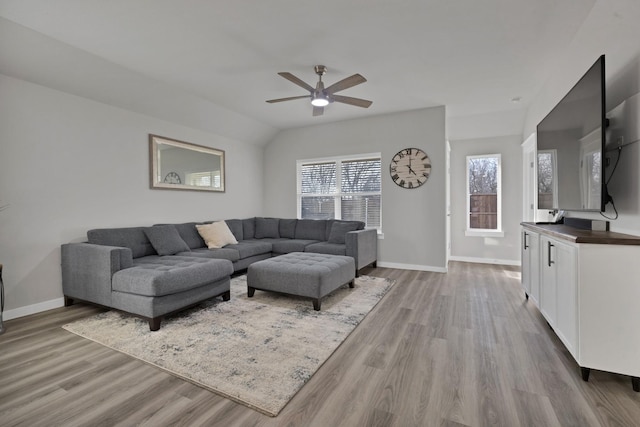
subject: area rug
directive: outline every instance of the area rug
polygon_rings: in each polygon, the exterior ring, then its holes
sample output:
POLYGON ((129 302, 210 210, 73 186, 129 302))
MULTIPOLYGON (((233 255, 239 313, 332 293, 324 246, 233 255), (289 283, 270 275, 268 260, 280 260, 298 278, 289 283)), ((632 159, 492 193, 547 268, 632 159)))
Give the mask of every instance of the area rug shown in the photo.
POLYGON ((363 276, 356 278, 354 289, 344 285, 322 300, 322 311, 314 311, 311 300, 257 290, 253 298, 247 298, 246 275, 231 279, 231 301, 224 302, 219 298, 207 301, 196 307, 163 320, 160 331, 150 332, 147 322, 121 312, 109 311, 62 326, 66 330, 154 365, 182 378, 270 416, 276 416, 288 402, 311 377, 391 288, 393 280, 363 276))

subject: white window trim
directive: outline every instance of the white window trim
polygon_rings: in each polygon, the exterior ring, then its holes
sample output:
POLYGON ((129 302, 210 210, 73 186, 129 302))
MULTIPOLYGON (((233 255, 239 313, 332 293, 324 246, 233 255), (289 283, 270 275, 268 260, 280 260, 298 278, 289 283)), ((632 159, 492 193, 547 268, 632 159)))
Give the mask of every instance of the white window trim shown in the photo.
MULTIPOLYGON (((296 217, 300 220, 302 207, 302 198, 301 167, 306 164, 321 163, 336 163, 336 186, 341 189, 341 162, 355 161, 360 160, 378 159, 382 160, 382 156, 379 151, 374 153, 369 153, 350 155, 305 159, 296 160, 296 217)), ((334 215, 337 219, 341 217, 341 197, 344 195, 353 195, 353 193, 343 193, 341 192, 331 195, 335 197, 334 211, 334 215)), ((382 207, 380 213, 380 226, 377 231, 379 238, 383 238, 382 227, 382 207)), ((356 193, 359 195, 380 195, 382 199, 382 187, 380 192, 368 192, 356 193)), ((304 196, 310 197, 317 196, 327 196, 327 193, 305 193, 304 196)))
POLYGON ((474 155, 466 156, 466 178, 465 182, 466 212, 466 223, 465 236, 474 237, 504 237, 504 232, 502 228, 502 204, 501 195, 502 191, 501 176, 502 169, 501 162, 501 154, 474 155), (497 183, 497 229, 474 229, 470 228, 470 204, 469 181, 469 160, 478 158, 498 158, 497 183))

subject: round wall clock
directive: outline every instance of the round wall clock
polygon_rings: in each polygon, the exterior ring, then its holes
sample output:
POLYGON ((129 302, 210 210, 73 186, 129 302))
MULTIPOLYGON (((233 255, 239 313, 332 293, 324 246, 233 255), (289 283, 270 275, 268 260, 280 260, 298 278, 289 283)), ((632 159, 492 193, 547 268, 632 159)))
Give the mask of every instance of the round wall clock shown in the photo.
POLYGON ((163 181, 164 183, 175 184, 181 184, 181 179, 179 175, 175 172, 169 172, 165 177, 163 181))
POLYGON ((390 175, 395 184, 406 189, 411 189, 420 187, 428 180, 431 170, 431 162, 427 154, 419 148, 407 148, 398 152, 392 159, 390 163, 390 175))

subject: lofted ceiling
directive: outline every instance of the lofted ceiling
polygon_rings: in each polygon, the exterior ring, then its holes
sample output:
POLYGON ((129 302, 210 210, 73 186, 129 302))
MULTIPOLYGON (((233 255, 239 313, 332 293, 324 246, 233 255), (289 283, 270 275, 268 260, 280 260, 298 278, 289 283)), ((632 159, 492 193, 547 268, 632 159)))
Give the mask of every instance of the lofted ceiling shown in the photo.
MULTIPOLYGON (((446 106, 448 119, 506 112, 505 117, 523 118, 523 114, 507 114, 523 110, 538 92, 593 7, 595 0, 391 0, 257 1, 227 0, 0 0, 0 17, 178 90, 186 92, 274 128, 283 129, 442 105, 446 106), (326 86, 357 72, 369 81, 339 94, 373 100, 373 105, 367 109, 336 103, 329 105, 322 117, 312 117, 312 107, 306 99, 269 105, 264 100, 305 94, 304 90, 279 76, 277 72, 288 71, 315 87, 317 79, 312 67, 317 64, 327 65, 328 72, 324 79, 326 86)), ((119 81, 104 81, 117 95, 119 81)))

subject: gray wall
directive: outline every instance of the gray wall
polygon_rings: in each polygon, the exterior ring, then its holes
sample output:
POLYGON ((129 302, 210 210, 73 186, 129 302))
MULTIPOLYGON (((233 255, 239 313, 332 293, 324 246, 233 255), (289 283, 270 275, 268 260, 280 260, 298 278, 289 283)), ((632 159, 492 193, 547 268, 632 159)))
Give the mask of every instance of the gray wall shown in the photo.
POLYGON ((450 166, 451 177, 451 259, 481 262, 491 262, 509 264, 516 264, 520 263, 519 234, 522 205, 522 178, 521 139, 520 135, 489 138, 460 140, 450 140, 451 150, 450 166), (465 236, 467 216, 466 185, 466 155, 501 154, 502 218, 503 237, 489 237, 465 236))
POLYGON ((4 266, 3 274, 6 290, 6 318, 15 317, 61 305, 60 244, 83 240, 88 229, 104 227, 148 225, 161 222, 174 222, 252 216, 261 213, 263 200, 260 183, 263 177, 263 149, 256 146, 57 91, 0 74, 0 205, 9 204, 9 208, 0 213, 0 261, 4 266), (226 150, 227 184, 225 193, 160 190, 150 190, 149 152, 148 133, 226 150))
POLYGON ((437 107, 407 112, 282 131, 265 147, 265 214, 271 216, 296 217, 296 160, 375 152, 382 152, 382 228, 385 238, 379 241, 379 261, 381 265, 441 271, 445 269, 445 107, 437 107), (432 172, 428 182, 419 188, 410 190, 403 189, 394 184, 389 175, 388 165, 392 157, 400 150, 409 147, 421 148, 430 156, 432 163, 432 172))
MULTIPOLYGON (((549 77, 539 94, 533 101, 526 116, 523 136, 527 137, 534 132, 537 124, 559 101, 571 88, 601 54, 606 54, 606 106, 608 111, 640 91, 640 26, 638 22, 640 15, 640 8, 637 1, 619 0, 598 0, 587 19, 575 36, 570 49, 558 61, 555 73, 549 77)), ((621 154, 621 160, 609 186, 609 191, 614 199, 620 215, 618 220, 611 222, 611 230, 640 235, 640 191, 638 170, 640 169, 640 149, 637 142, 624 148, 621 154)), ((598 213, 569 212, 567 216, 598 219, 603 219, 598 213)), ((608 204, 607 216, 614 216, 613 208, 608 204)), ((606 171, 608 177, 611 168, 606 171)))

